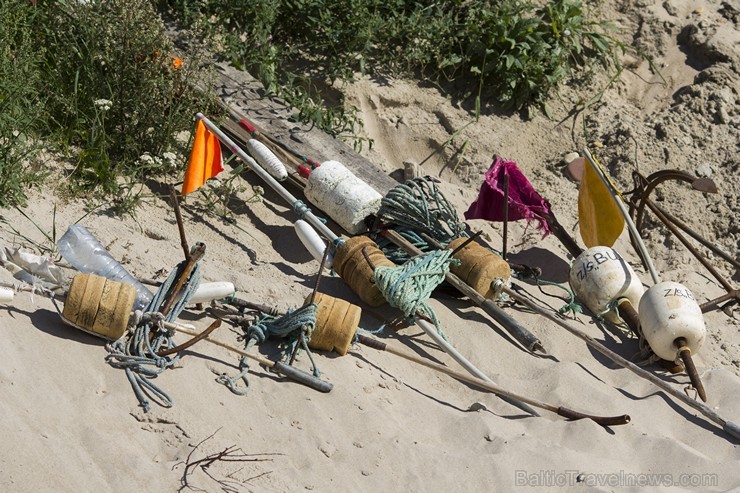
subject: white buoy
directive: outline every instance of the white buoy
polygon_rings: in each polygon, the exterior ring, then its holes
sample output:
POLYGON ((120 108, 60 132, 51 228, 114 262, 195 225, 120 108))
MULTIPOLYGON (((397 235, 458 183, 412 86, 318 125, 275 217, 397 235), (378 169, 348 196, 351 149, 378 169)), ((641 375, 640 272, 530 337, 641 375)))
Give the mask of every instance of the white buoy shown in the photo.
POLYGON ((190 304, 205 303, 209 303, 210 301, 222 299, 231 296, 235 293, 234 283, 222 281, 220 282, 200 283, 197 289, 189 301, 190 304))
POLYGON ((698 352, 704 342, 706 335, 706 329, 701 309, 694 296, 688 288, 676 282, 667 281, 656 284, 645 292, 639 304, 639 317, 643 333, 653 351, 661 358, 672 361, 676 359, 678 348, 675 342, 677 338, 685 338, 686 346, 694 353, 698 352))
POLYGON ((12 303, 14 298, 14 292, 12 289, 4 288, 0 288, 0 303, 12 303))
POLYGON ((307 199, 328 215, 350 234, 358 234, 367 230, 364 222, 365 218, 378 212, 382 196, 369 185, 357 177, 342 164, 336 161, 326 161, 310 173, 305 191, 307 199))
POLYGON ((274 177, 278 180, 281 181, 286 179, 288 175, 285 165, 273 154, 271 150, 266 147, 263 143, 255 139, 250 139, 247 143, 247 147, 250 153, 259 164, 263 167, 274 177))
MULTIPOLYGON (((327 245, 318 234, 306 221, 299 220, 294 223, 295 230, 301 242, 311 255, 320 263, 322 259, 327 245)), ((333 262, 333 256, 330 252, 325 263, 326 268, 331 269, 333 262)))
POLYGON ((618 322, 616 312, 611 309, 615 301, 627 299, 633 307, 637 307, 645 290, 641 282, 631 267, 614 249, 603 246, 596 246, 586 250, 578 256, 571 267, 569 278, 569 282, 577 297, 595 314, 601 314, 613 322, 618 322))

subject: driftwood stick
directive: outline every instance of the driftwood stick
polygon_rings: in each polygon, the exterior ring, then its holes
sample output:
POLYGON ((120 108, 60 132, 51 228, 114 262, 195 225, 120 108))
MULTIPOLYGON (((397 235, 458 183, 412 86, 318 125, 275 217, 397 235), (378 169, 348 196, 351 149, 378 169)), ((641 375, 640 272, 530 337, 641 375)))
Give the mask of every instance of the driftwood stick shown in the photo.
MULTIPOLYGON (((331 391, 334 386, 330 383, 319 379, 308 373, 280 362, 275 362, 262 356, 245 351, 223 342, 206 336, 205 340, 238 354, 258 362, 258 363, 271 369, 293 380, 325 393, 331 391)), ((198 333, 178 326, 175 331, 194 336, 198 336, 198 333)))
POLYGON ((448 375, 458 380, 466 382, 500 396, 505 396, 539 408, 547 410, 569 419, 579 419, 588 418, 603 426, 608 426, 626 424, 630 422, 629 415, 606 417, 596 416, 582 413, 534 399, 509 391, 495 384, 480 378, 473 377, 440 364, 426 360, 406 351, 392 347, 381 341, 358 333, 357 342, 374 349, 387 352, 396 355, 420 365, 448 375))
POLYGON ((191 254, 186 237, 179 201, 175 187, 171 185, 170 190, 170 195, 177 223, 182 249, 183 247, 184 256, 186 261, 190 259, 191 254))

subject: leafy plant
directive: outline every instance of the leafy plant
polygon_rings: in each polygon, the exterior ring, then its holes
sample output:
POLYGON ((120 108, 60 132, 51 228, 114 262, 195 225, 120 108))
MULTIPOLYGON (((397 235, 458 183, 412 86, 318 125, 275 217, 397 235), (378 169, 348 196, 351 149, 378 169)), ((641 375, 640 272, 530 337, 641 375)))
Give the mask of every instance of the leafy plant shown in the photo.
POLYGON ((174 137, 178 131, 191 130, 193 112, 205 109, 205 99, 194 86, 207 86, 197 55, 184 61, 178 57, 171 40, 167 37, 163 22, 149 0, 114 0, 90 2, 77 2, 58 0, 43 6, 43 21, 38 24, 39 41, 46 46, 45 67, 48 93, 49 127, 53 137, 69 148, 79 149, 74 177, 86 186, 99 187, 103 193, 115 193, 120 187, 117 177, 124 176, 134 179, 173 171, 163 163, 143 163, 141 158, 146 155, 158 156, 181 147, 174 137))
POLYGON ((45 175, 33 164, 38 148, 32 130, 39 117, 39 113, 43 102, 34 87, 40 82, 40 65, 43 49, 34 40, 32 26, 36 20, 35 9, 27 1, 17 0, 10 0, 0 3, 0 207, 4 207, 23 204, 26 198, 25 191, 28 186, 38 183, 45 175))
POLYGON ((606 27, 587 18, 580 0, 555 0, 547 3, 522 0, 479 1, 445 0, 276 0, 217 2, 189 0, 160 0, 160 6, 171 8, 186 25, 205 29, 206 36, 217 41, 214 46, 223 57, 254 72, 269 91, 280 95, 297 108, 301 119, 311 121, 335 135, 345 133, 340 128, 359 124, 353 112, 343 113, 322 99, 316 85, 352 80, 356 73, 404 75, 421 75, 431 80, 456 82, 449 88, 463 96, 471 95, 480 84, 487 89, 486 93, 506 109, 525 110, 531 115, 538 108, 546 109, 545 104, 552 92, 567 79, 589 73, 594 65, 606 67, 616 63, 615 43, 605 32, 606 27), (314 83, 295 83, 308 79, 314 83))

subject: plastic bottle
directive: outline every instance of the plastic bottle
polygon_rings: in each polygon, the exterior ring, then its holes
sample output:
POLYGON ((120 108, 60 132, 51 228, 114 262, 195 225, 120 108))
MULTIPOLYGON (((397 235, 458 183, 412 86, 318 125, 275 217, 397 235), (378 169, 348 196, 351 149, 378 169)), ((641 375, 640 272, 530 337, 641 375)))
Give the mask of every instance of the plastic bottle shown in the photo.
POLYGON ((113 280, 133 285, 136 289, 136 299, 132 310, 143 309, 151 301, 153 294, 112 257, 91 232, 83 226, 77 224, 69 225, 67 232, 57 241, 57 247, 62 256, 75 268, 81 272, 95 274, 113 280))

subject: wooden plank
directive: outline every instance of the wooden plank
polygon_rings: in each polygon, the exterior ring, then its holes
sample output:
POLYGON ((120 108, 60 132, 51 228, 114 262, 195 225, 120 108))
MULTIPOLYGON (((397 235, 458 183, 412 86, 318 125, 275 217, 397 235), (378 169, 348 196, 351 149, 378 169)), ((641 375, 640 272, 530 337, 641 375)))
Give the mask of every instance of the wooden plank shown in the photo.
POLYGON ((341 162, 356 175, 384 195, 398 183, 370 161, 356 153, 353 148, 340 140, 332 137, 314 126, 301 124, 290 120, 293 111, 282 99, 267 96, 264 88, 256 79, 246 72, 237 70, 229 65, 221 63, 216 65, 216 78, 214 82, 215 94, 230 106, 245 114, 248 120, 270 137, 288 147, 295 152, 320 162, 334 160, 341 162))

